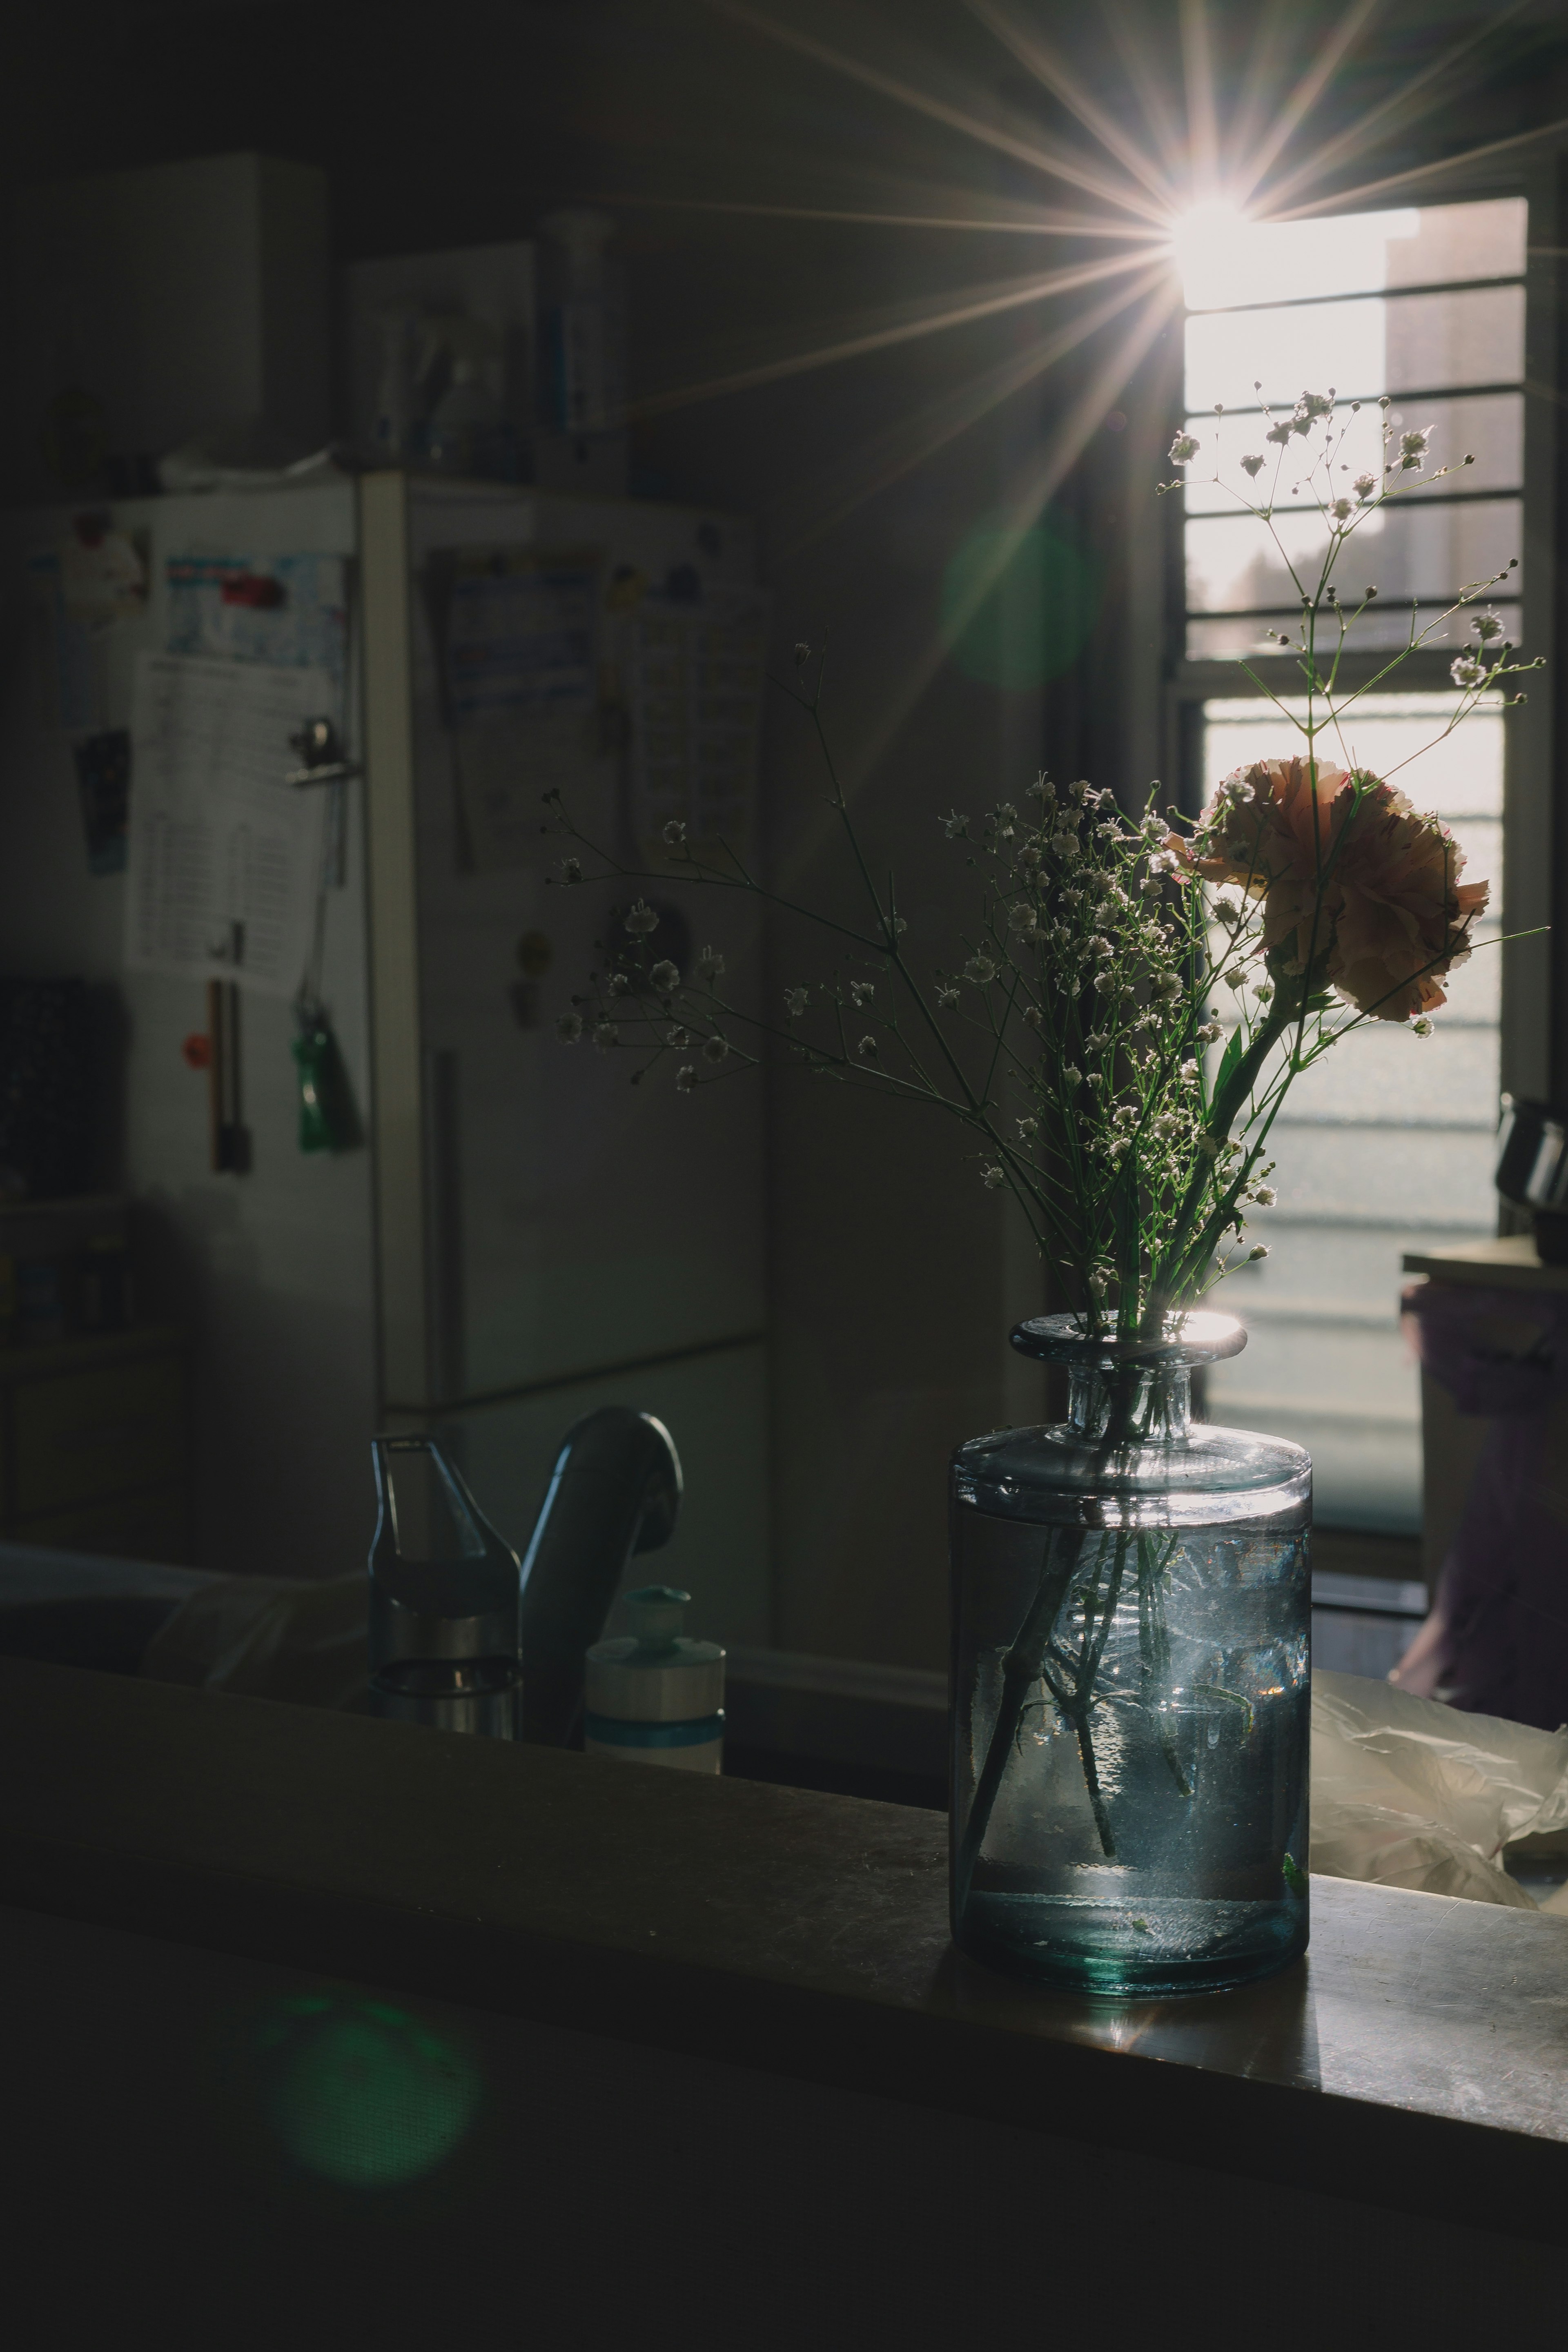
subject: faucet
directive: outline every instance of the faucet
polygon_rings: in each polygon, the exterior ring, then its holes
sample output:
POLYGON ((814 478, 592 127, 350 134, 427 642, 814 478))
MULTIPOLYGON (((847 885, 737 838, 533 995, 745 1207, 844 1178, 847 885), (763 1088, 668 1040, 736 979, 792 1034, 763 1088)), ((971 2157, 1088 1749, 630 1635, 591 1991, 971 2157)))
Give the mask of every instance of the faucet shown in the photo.
POLYGON ((623 1406, 604 1406, 577 1421, 564 1436, 522 1565, 521 1635, 524 1737, 533 1742, 564 1747, 573 1738, 583 1711, 585 1652, 602 1634, 608 1611, 632 1556, 664 1546, 674 1531, 682 1495, 681 1464, 668 1432, 654 1415, 623 1406))
POLYGON ((471 1733, 565 1747, 575 1733, 582 1712, 585 1652, 598 1638, 630 1558, 667 1543, 676 1525, 683 1486, 679 1461, 670 1434, 652 1414, 609 1405, 579 1419, 563 1439, 522 1561, 490 1526, 437 1442, 426 1436, 377 1437, 373 1451, 380 1510, 370 1558, 369 1635, 372 1707, 379 1715, 471 1733))

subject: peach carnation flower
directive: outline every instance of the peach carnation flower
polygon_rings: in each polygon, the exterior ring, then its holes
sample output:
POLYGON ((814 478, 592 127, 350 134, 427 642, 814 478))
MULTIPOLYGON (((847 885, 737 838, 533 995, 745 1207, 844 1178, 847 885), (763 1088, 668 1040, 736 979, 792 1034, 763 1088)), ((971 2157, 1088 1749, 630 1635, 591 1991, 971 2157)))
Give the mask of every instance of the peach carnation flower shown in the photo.
POLYGON ((1489 903, 1489 885, 1458 883, 1466 861, 1445 826, 1415 812, 1404 794, 1371 774, 1295 758, 1256 762, 1224 780, 1210 816, 1190 844, 1173 835, 1166 845, 1182 869, 1215 886, 1229 885, 1263 902, 1260 945, 1266 956, 1288 947, 1285 970, 1304 973, 1310 962, 1355 1008, 1382 1020, 1403 1021, 1447 1002, 1440 981, 1469 954, 1469 931, 1489 903))
POLYGON ((1404 794, 1378 782, 1363 801, 1335 870, 1338 901, 1329 977, 1342 998, 1380 1020, 1402 1021, 1441 1006, 1447 1001, 1440 982, 1470 953, 1469 932, 1487 907, 1490 885, 1458 882, 1466 859, 1446 826, 1415 811, 1404 794))
POLYGON ((1344 770, 1328 761, 1269 759, 1236 771, 1223 782, 1209 822, 1189 848, 1173 836, 1170 845, 1188 869, 1215 885, 1229 884, 1265 900, 1261 944, 1266 954, 1294 938, 1294 960, 1299 970, 1321 957, 1329 946, 1337 892, 1334 875, 1323 873, 1356 803, 1352 780, 1344 770))

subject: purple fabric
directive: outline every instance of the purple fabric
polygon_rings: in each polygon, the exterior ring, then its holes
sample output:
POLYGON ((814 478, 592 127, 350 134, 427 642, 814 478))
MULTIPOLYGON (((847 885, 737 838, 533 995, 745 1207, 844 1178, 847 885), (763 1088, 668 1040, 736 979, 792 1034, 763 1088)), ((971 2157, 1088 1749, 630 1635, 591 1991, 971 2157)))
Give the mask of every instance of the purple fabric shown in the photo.
POLYGON ((1568 1719, 1568 1528, 1555 1513, 1540 1476, 1548 1408, 1568 1387, 1568 1295, 1433 1282, 1412 1284, 1403 1295, 1404 1310, 1426 1370, 1451 1393, 1460 1412, 1490 1421, 1467 1502, 1440 1576, 1435 1609, 1444 1622, 1443 1680, 1459 1706, 1553 1730, 1568 1719), (1500 1354, 1478 1327, 1497 1317, 1538 1327, 1541 1339, 1526 1356, 1500 1354))

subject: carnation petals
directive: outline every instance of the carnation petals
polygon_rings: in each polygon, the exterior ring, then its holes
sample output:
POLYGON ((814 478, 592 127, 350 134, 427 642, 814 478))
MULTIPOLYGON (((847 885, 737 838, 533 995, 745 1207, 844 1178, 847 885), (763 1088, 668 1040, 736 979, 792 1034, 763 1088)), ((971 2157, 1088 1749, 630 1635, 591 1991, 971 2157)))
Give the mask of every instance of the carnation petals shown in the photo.
POLYGON ((1464 856, 1437 818, 1416 812, 1405 795, 1379 778, 1297 758, 1260 761, 1226 778, 1205 826, 1191 845, 1173 836, 1169 845, 1184 872, 1263 899, 1262 945, 1266 955, 1288 950, 1287 970, 1311 970, 1364 1015, 1399 1023, 1447 1002, 1440 982, 1470 953, 1469 932, 1489 904, 1489 884, 1460 884, 1464 856))

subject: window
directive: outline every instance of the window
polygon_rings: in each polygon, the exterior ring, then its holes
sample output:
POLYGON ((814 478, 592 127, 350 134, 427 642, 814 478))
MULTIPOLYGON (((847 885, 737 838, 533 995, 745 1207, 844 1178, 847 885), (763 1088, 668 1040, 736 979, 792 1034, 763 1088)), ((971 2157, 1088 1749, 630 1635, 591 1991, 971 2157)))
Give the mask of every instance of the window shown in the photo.
MULTIPOLYGON (((1471 961, 1455 975, 1431 1039, 1371 1024, 1297 1084, 1273 1132, 1279 1204, 1256 1221, 1270 1256, 1230 1278, 1227 1299, 1249 1324, 1247 1350, 1210 1375, 1211 1411, 1298 1440, 1313 1453, 1321 1524, 1406 1534, 1421 1524, 1418 1380, 1397 1326, 1402 1254, 1495 1232, 1494 1139, 1500 1080, 1500 1000, 1499 933, 1506 738, 1512 722, 1486 707, 1397 780, 1453 826, 1472 878, 1491 877, 1493 902, 1471 961)), ((1357 628, 1356 684, 1416 625, 1427 629, 1463 586, 1493 574, 1521 551, 1526 202, 1511 197, 1270 226, 1220 222, 1186 255, 1186 396, 1192 431, 1212 444, 1217 402, 1232 458, 1261 443, 1259 397, 1288 409, 1305 386, 1366 401, 1342 452, 1351 474, 1382 467, 1380 394, 1392 395, 1394 422, 1431 427, 1434 466, 1474 451, 1476 465, 1367 520, 1342 562, 1342 593, 1376 583, 1381 602, 1357 628)), ((1300 748, 1288 719, 1233 664, 1243 655, 1287 703, 1300 681, 1264 633, 1297 617, 1295 587, 1268 530, 1199 480, 1185 491, 1184 640, 1176 671, 1185 803, 1195 811, 1237 764, 1300 748)), ((1471 633, 1468 613, 1440 626, 1390 687, 1357 704, 1350 759, 1385 776, 1438 735, 1456 701, 1447 667, 1471 633)), ((1291 556, 1316 554, 1324 530, 1317 508, 1303 498, 1276 506, 1277 529, 1291 556)), ((1523 643, 1522 573, 1488 600, 1523 643)))

